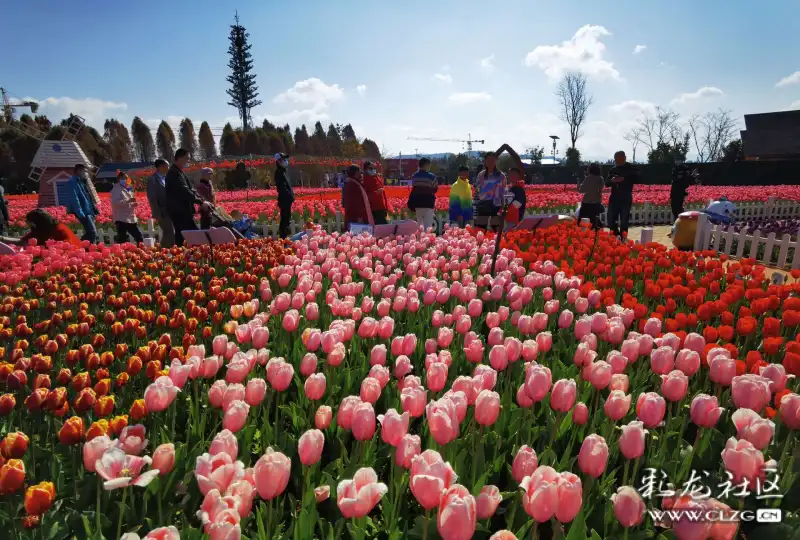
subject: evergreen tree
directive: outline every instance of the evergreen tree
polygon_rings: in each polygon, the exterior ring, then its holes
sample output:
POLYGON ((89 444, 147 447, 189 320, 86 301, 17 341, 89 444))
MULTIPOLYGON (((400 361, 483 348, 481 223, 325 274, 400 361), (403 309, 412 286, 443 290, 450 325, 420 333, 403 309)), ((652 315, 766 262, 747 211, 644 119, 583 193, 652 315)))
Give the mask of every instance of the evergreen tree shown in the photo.
POLYGON ((377 159, 381 159, 381 155, 380 150, 376 142, 370 139, 366 138, 362 141, 362 145, 364 152, 368 158, 377 159))
POLYGON ((258 135, 255 130, 251 130, 247 131, 242 144, 242 154, 261 154, 258 135))
POLYGON ((195 130, 192 121, 188 118, 184 118, 181 122, 179 127, 180 143, 180 147, 186 149, 189 153, 189 159, 195 159, 199 157, 198 146, 197 139, 195 135, 195 130))
POLYGON ((237 156, 241 155, 239 135, 233 129, 230 123, 228 123, 224 126, 220 142, 220 153, 224 156, 237 156))
POLYGON ((258 89, 255 79, 252 56, 250 52, 251 46, 248 42, 249 35, 243 26, 239 24, 238 12, 235 17, 235 24, 231 26, 229 38, 230 43, 228 51, 230 58, 228 65, 232 72, 226 79, 231 86, 227 92, 231 99, 227 104, 238 109, 243 128, 246 132, 250 126, 250 110, 262 103, 258 98, 258 89))
POLYGON ((205 161, 216 157, 216 144, 211 130, 208 123, 205 120, 201 125, 198 136, 198 139, 200 154, 205 161))
POLYGON ((295 153, 302 155, 311 155, 311 149, 310 138, 305 125, 302 125, 301 128, 296 128, 295 133, 294 141, 295 147, 295 153))
POLYGON ((349 123, 343 127, 341 131, 341 136, 344 141, 356 141, 357 139, 356 135, 353 128, 349 123))
POLYGON ((279 153, 280 152, 282 153, 287 151, 283 138, 281 137, 282 133, 273 132, 268 135, 268 152, 271 154, 279 153))
POLYGON ((133 120, 131 127, 131 131, 133 139, 134 148, 139 160, 143 162, 153 162, 156 156, 156 150, 150 128, 142 121, 140 117, 136 116, 133 120))
POLYGON ((103 138, 108 145, 111 159, 117 162, 128 162, 132 161, 133 147, 127 127, 115 119, 107 119, 104 124, 104 133, 103 138))
POLYGON ((322 126, 321 122, 317 121, 315 124, 314 132, 310 139, 310 145, 311 155, 318 156, 325 156, 330 154, 327 142, 326 132, 322 126))
POLYGON ((276 130, 276 126, 271 123, 268 119, 264 119, 262 124, 262 128, 265 132, 269 133, 277 131, 276 130))
POLYGON ((156 139, 156 144, 158 151, 158 156, 170 162, 174 161, 175 145, 175 136, 171 128, 167 123, 168 122, 162 120, 157 130, 156 139))
POLYGON ((342 156, 342 139, 339 132, 338 126, 334 126, 333 124, 330 124, 327 132, 326 139, 329 154, 335 156, 342 156))

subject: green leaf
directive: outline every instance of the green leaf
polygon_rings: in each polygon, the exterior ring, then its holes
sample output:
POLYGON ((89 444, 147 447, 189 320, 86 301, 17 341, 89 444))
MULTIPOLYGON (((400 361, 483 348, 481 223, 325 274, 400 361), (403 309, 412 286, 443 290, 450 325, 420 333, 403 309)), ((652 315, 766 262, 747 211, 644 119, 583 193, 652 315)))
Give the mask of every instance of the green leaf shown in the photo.
POLYGON ((568 534, 566 540, 586 540, 586 529, 585 518, 582 509, 575 518, 570 526, 568 534))

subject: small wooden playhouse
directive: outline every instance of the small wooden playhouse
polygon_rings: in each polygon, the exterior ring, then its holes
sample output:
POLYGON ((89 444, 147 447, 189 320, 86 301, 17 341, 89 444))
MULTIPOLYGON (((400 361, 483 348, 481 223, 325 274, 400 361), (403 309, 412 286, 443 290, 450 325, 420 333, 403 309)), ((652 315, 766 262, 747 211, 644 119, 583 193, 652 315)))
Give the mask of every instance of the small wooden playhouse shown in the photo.
MULTIPOLYGON (((38 207, 63 206, 63 191, 67 182, 73 175, 74 166, 78 164, 84 164, 88 171, 92 171, 94 166, 76 141, 70 140, 53 141, 43 140, 40 145, 31 165, 36 170, 41 171, 39 175, 39 194, 38 207)), ((91 180, 88 184, 95 203, 99 205, 99 198, 91 180)))

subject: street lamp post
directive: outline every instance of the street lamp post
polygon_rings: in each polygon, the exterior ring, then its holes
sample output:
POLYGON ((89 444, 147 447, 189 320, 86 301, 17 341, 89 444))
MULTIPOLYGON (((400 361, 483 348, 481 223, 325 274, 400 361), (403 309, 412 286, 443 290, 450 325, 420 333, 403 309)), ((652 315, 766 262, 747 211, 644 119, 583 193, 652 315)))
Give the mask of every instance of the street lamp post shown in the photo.
POLYGON ((557 154, 557 142, 560 138, 558 136, 554 135, 550 135, 550 138, 553 140, 552 153, 553 162, 555 163, 555 159, 557 154))

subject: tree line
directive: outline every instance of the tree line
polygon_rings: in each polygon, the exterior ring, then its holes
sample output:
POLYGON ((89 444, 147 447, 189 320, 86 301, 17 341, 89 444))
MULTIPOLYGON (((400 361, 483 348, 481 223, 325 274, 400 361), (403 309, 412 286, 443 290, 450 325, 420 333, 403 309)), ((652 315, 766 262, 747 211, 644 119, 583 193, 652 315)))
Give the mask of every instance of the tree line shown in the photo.
MULTIPOLYGON (((90 160, 98 167, 109 162, 153 162, 157 157, 172 161, 176 148, 183 147, 190 151, 192 160, 204 161, 220 158, 237 158, 250 155, 271 155, 279 152, 316 157, 332 156, 339 157, 380 159, 380 149, 372 139, 358 139, 352 125, 330 124, 326 130, 320 122, 316 122, 310 134, 305 124, 292 130, 289 125, 275 126, 266 119, 258 128, 245 130, 235 128, 229 123, 223 127, 218 149, 212 126, 204 120, 197 132, 192 119, 184 118, 175 131, 166 121, 162 121, 155 130, 155 136, 149 126, 137 115, 129 127, 121 121, 111 118, 104 121, 102 133, 87 124, 79 133, 76 141, 90 160)), ((16 129, 1 129, 13 127, 0 119, 0 176, 7 193, 23 193, 37 190, 37 186, 30 184, 27 179, 30 172, 30 165, 39 147, 39 140, 21 133, 16 129)), ((45 140, 61 140, 72 118, 71 115, 55 125, 45 116, 24 114, 17 120, 11 120, 19 128, 27 126, 46 134, 45 140)))

